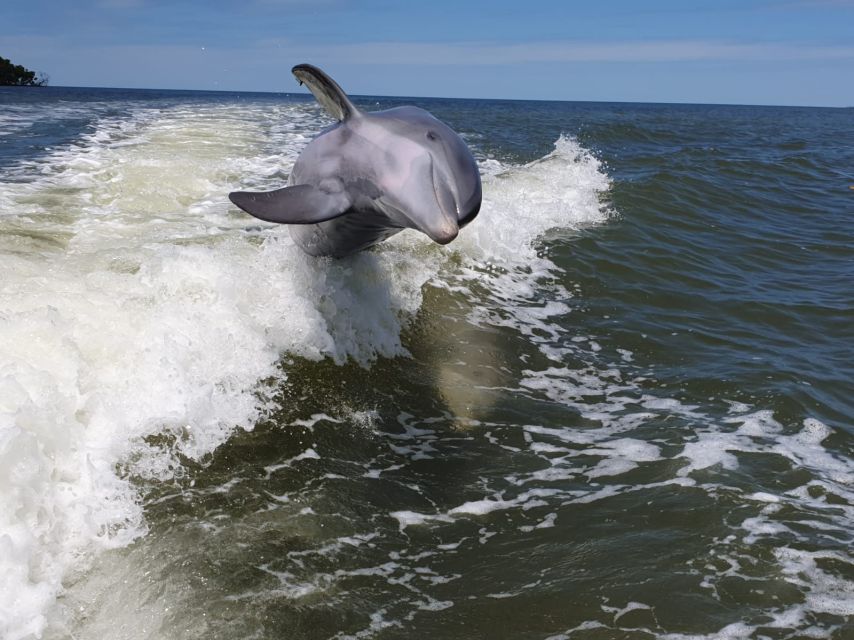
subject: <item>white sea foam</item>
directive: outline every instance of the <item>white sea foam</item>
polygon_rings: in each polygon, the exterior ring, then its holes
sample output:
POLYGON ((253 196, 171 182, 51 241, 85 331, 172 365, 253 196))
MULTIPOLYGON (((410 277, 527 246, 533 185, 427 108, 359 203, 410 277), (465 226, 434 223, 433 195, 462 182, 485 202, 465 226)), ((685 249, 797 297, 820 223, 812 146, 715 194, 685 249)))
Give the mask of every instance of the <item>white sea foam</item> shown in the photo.
MULTIPOLYGON (((59 592, 64 572, 97 548, 127 544, 146 530, 134 487, 115 471, 118 462, 130 463, 135 475, 155 478, 171 475, 178 465, 164 461, 176 452, 198 459, 217 447, 236 426, 251 428, 265 406, 256 392, 258 381, 279 374, 277 363, 283 351, 310 358, 369 360, 406 353, 400 342, 400 328, 420 305, 421 287, 429 275, 392 253, 361 255, 340 266, 304 257, 280 230, 269 231, 264 241, 246 230, 247 219, 229 213, 224 197, 235 178, 252 170, 255 152, 267 140, 254 120, 221 107, 206 113, 182 109, 129 123, 106 122, 81 145, 60 150, 44 161, 51 169, 31 182, 4 183, 0 236, 5 272, 0 289, 0 569, 6 577, 0 586, 0 636, 13 639, 37 635, 45 628, 44 613, 59 592), (152 433, 173 434, 175 441, 172 452, 149 446, 142 439, 152 433)), ((277 140, 294 156, 287 130, 277 140)), ((304 116, 295 108, 292 124, 304 116)))
MULTIPOLYGON (((175 453, 202 460, 237 428, 250 428, 266 408, 260 381, 278 375, 280 354, 366 363, 379 356, 405 355, 400 331, 419 309, 424 285, 443 287, 481 301, 468 313, 471 324, 507 328, 527 336, 552 365, 527 371, 513 392, 565 405, 589 423, 583 430, 525 425, 523 448, 544 462, 538 470, 505 478, 505 485, 428 514, 403 509, 390 514, 400 527, 444 527, 458 520, 489 520, 493 512, 525 511, 528 533, 555 526, 557 505, 589 503, 662 486, 717 490, 720 476, 739 469, 739 452, 771 454, 814 472, 809 484, 779 495, 761 491, 743 496, 757 507, 714 552, 730 569, 697 569, 704 586, 714 592, 721 578, 740 575, 741 559, 731 546, 796 536, 798 523, 785 521, 785 505, 810 511, 813 535, 850 540, 852 467, 823 447, 832 429, 812 418, 792 434, 770 413, 736 402, 720 425, 700 407, 646 393, 642 377, 631 373, 632 353, 618 348, 611 362, 606 341, 591 335, 568 336, 554 319, 571 312, 572 289, 554 282, 557 268, 538 248, 538 239, 552 228, 573 229, 606 221, 609 214, 598 196, 610 185, 597 160, 570 138, 560 138, 553 153, 524 167, 485 161, 483 213, 448 249, 438 249, 416 233, 402 233, 375 251, 340 262, 308 259, 294 247, 284 229, 264 228, 231 211, 223 197, 232 187, 269 188, 280 184, 299 151, 321 124, 313 108, 260 106, 248 115, 225 107, 187 108, 105 121, 80 145, 57 151, 45 161, 18 166, 15 183, 0 184, 0 249, 7 277, 0 283, 0 572, 0 637, 37 637, 70 569, 82 568, 99 548, 122 546, 147 532, 135 486, 116 470, 120 463, 138 478, 167 479, 180 470, 175 453), (636 431, 657 420, 692 424, 689 437, 665 443, 644 440, 636 431), (648 485, 626 482, 625 473, 673 459, 672 476, 648 485), (171 449, 145 443, 151 433, 172 436, 171 449), (586 488, 562 489, 562 482, 582 479, 586 488), (485 286, 488 300, 472 292, 485 286), (586 364, 567 366, 567 356, 586 364)), ((784 579, 804 593, 804 603, 775 613, 774 626, 805 625, 811 611, 850 616, 851 584, 827 569, 828 561, 851 566, 842 554, 778 548, 774 555, 784 579)), ((472 384, 451 366, 441 364, 436 376, 450 412, 473 425, 501 382, 499 366, 484 348, 465 356, 465 367, 493 372, 472 384)), ((348 576, 375 576, 399 583, 452 580, 392 563, 306 577, 267 567, 281 585, 269 595, 309 598, 348 576)), ((403 414, 404 434, 384 434, 394 454, 413 460, 434 457, 436 434, 403 414)), ((311 553, 334 555, 366 540, 343 537, 311 553)), ((742 637, 756 628, 736 622, 707 637, 742 637)), ((452 604, 419 591, 418 607, 436 611, 452 604)), ((379 610, 362 637, 394 624, 379 610)), ((123 630, 130 639, 153 621, 129 618, 123 630)), ((320 456, 313 446, 283 464, 309 461, 320 456)), ((109 615, 103 612, 89 634, 110 629, 109 615)), ((496 533, 483 528, 473 540, 486 545, 496 533)), ((392 464, 365 472, 369 479, 400 467, 392 464)), ((609 623, 645 605, 627 603, 609 623)), ((294 424, 310 425, 330 417, 319 414, 294 424)), ((436 552, 456 552, 460 543, 439 545, 436 552)), ((608 626, 591 620, 577 629, 608 626)), ((115 597, 113 604, 119 611, 128 598, 115 597)))
MULTIPOLYGON (((135 486, 116 469, 121 464, 138 478, 167 479, 180 469, 175 453, 200 460, 225 440, 235 427, 250 428, 266 408, 258 382, 277 375, 280 354, 366 363, 379 356, 405 355, 399 332, 419 308, 423 284, 443 285, 438 275, 447 254, 416 234, 405 232, 380 249, 338 263, 308 258, 295 248, 283 227, 258 231, 257 223, 231 211, 223 195, 236 186, 264 189, 279 185, 302 147, 323 123, 314 109, 296 105, 239 111, 232 107, 175 107, 164 111, 140 109, 123 118, 106 118, 79 143, 9 169, 14 181, 0 184, 0 251, 5 261, 0 293, 0 570, 6 578, 0 587, 0 635, 11 640, 40 635, 69 568, 82 568, 97 549, 125 545, 147 531, 135 486), (169 449, 145 443, 146 435, 171 434, 169 449)), ((484 265, 497 262, 549 272, 550 262, 537 258, 532 242, 550 227, 573 227, 605 218, 595 193, 608 185, 595 160, 570 139, 560 138, 554 153, 525 167, 502 166, 485 179, 483 221, 464 230, 453 249, 462 255, 474 279, 484 265)), ((511 271, 490 285, 507 298, 526 300, 531 326, 548 327, 547 318, 566 310, 560 302, 538 303, 530 274, 521 277, 511 271)), ((400 511, 401 528, 423 517, 400 511)), ((310 448, 302 458, 318 455, 310 448)))
MULTIPOLYGON (((599 161, 573 138, 562 136, 556 141, 554 152, 521 167, 506 166, 493 167, 493 173, 484 176, 483 224, 471 224, 461 232, 456 248, 480 263, 485 263, 515 266, 526 265, 531 268, 549 271, 555 267, 547 258, 538 257, 534 241, 550 229, 577 229, 604 222, 611 214, 600 201, 600 194, 610 188, 610 182, 599 161)), ((523 285, 531 293, 537 289, 536 278, 528 278, 523 285)))

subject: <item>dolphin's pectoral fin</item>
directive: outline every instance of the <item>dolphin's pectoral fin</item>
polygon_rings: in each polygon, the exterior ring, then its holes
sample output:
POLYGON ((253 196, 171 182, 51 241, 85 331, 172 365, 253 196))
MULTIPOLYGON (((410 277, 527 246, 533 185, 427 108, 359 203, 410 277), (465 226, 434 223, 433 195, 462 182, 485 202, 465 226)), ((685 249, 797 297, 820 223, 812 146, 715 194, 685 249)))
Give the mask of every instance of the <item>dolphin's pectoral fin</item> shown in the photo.
POLYGON ((338 84, 331 78, 318 68, 308 64, 301 64, 293 67, 292 72, 300 83, 306 85, 321 105, 337 120, 342 121, 359 114, 359 112, 338 84))
POLYGON ((287 224, 314 224, 335 218, 345 213, 350 207, 349 198, 342 192, 330 193, 310 185, 296 185, 268 192, 231 192, 228 197, 236 206, 255 217, 266 221, 287 224))

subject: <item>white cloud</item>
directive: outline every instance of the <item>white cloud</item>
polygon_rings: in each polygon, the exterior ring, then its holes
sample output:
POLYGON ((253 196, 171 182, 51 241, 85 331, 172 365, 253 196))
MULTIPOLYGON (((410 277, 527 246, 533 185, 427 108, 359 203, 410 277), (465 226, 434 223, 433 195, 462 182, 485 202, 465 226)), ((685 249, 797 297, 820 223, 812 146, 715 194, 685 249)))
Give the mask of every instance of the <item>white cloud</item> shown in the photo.
POLYGON ((316 58, 328 60, 343 60, 356 64, 425 64, 444 65, 448 64, 493 65, 562 62, 669 62, 710 60, 755 61, 835 60, 854 58, 854 46, 833 45, 744 43, 700 40, 627 41, 604 43, 561 41, 503 45, 494 43, 463 42, 455 43, 380 42, 332 45, 321 47, 300 47, 301 51, 315 53, 316 58))
MULTIPOLYGON (((558 63, 635 63, 721 61, 745 62, 768 61, 826 61, 854 59, 854 45, 799 43, 757 43, 711 40, 661 40, 598 42, 580 41, 556 41, 504 44, 493 42, 401 42, 383 41, 333 44, 302 43, 289 38, 258 41, 244 45, 230 43, 210 49, 232 59, 235 63, 271 56, 286 61, 298 59, 329 63, 346 63, 352 65, 478 65, 501 66, 519 64, 558 63)), ((95 60, 114 52, 119 55, 132 52, 136 55, 160 57, 165 51, 177 62, 191 53, 197 53, 197 47, 185 45, 73 45, 60 38, 10 36, 2 39, 13 48, 23 48, 43 53, 60 50, 70 53, 74 51, 95 60)))
POLYGON ((107 9, 126 9, 139 7, 143 5, 143 0, 98 0, 98 6, 107 9))

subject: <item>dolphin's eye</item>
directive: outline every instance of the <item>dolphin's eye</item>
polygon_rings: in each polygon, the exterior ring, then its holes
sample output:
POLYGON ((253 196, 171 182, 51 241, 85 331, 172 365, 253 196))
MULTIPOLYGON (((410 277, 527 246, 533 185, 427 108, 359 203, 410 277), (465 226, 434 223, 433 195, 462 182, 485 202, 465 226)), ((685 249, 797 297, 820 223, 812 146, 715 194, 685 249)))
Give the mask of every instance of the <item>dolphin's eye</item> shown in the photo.
POLYGON ((431 131, 426 132, 426 136, 429 140, 434 141, 438 140, 438 136, 435 132, 431 131))

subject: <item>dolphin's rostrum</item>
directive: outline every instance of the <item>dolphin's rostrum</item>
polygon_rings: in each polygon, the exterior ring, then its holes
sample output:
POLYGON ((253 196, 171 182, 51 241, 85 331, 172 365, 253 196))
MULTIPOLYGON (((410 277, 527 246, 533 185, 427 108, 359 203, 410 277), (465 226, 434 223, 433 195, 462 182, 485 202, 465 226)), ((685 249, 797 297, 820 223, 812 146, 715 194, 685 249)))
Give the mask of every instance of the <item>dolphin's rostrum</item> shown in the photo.
POLYGON ((407 106, 365 114, 356 108, 336 82, 315 66, 302 63, 291 70, 298 80, 308 86, 318 101, 338 122, 325 130, 305 148, 295 163, 286 187, 265 193, 233 192, 228 196, 234 204, 257 218, 272 222, 289 224, 292 237, 301 248, 311 255, 340 257, 365 249, 407 228, 418 229, 439 244, 447 244, 478 214, 482 198, 481 181, 477 165, 468 147, 454 131, 422 108, 407 106))

